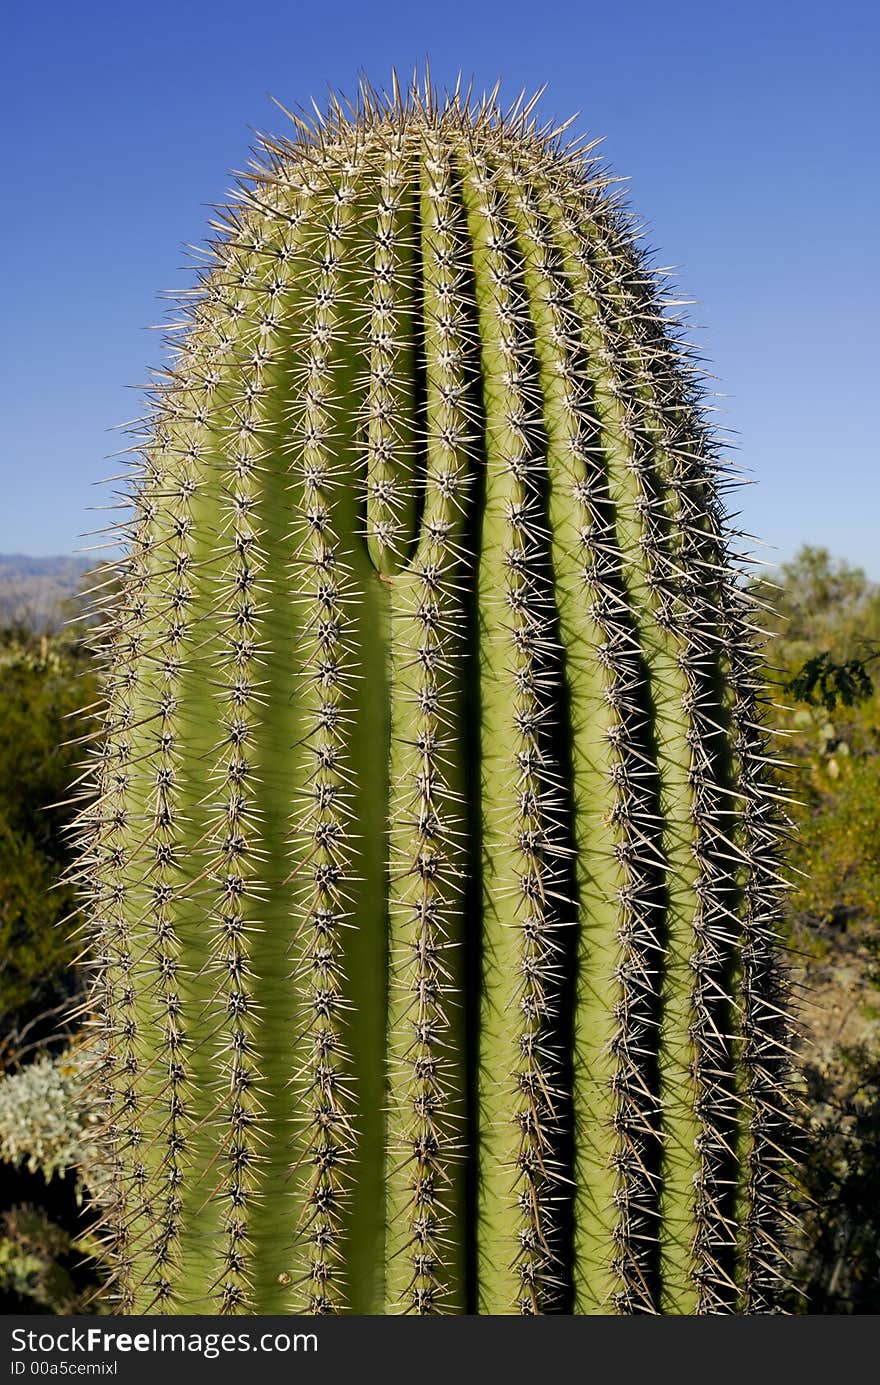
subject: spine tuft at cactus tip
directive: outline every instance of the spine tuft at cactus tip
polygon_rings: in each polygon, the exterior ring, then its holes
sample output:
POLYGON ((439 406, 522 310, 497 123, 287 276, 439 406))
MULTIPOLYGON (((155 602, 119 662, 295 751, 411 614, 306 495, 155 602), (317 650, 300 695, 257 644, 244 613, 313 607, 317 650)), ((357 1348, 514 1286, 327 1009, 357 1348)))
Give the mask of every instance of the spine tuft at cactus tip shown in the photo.
POLYGON ((120 1313, 700 1314, 777 1312, 784 1283, 787 1157, 792 1120, 785 971, 778 942, 784 826, 761 716, 754 616, 721 499, 727 478, 698 371, 611 179, 589 150, 536 123, 535 104, 399 88, 385 98, 364 84, 357 101, 260 143, 259 160, 216 225, 207 267, 183 308, 174 360, 157 380, 138 449, 124 559, 109 566, 103 595, 106 711, 81 810, 79 874, 92 928, 91 1061, 109 1189, 102 1208, 120 1313))

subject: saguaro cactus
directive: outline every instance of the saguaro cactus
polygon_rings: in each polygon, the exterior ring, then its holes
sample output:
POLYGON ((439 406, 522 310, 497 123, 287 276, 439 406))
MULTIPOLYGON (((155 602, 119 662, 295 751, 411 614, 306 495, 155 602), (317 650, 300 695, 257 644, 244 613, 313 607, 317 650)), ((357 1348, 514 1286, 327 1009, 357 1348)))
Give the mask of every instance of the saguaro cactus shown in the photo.
POLYGON ((777 1287, 787 1104, 784 984, 775 943, 778 824, 759 716, 749 601, 729 556, 716 450, 696 373, 608 176, 586 150, 535 124, 533 101, 502 114, 493 96, 377 95, 365 85, 356 104, 262 141, 260 161, 222 217, 171 368, 158 382, 140 457, 121 588, 107 603, 107 709, 93 792, 84 809, 82 866, 95 927, 94 1050, 114 1191, 105 1211, 121 1312, 767 1312, 777 1287))

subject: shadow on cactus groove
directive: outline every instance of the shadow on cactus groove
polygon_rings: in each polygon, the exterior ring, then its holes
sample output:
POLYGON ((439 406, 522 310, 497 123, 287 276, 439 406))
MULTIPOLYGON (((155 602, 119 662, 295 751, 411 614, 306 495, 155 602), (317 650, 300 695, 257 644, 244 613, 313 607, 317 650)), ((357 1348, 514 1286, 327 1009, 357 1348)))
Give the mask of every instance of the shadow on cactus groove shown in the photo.
POLYGON ((106 606, 106 718, 81 825, 80 874, 93 925, 92 1058, 111 1188, 104 1211, 119 1312, 709 1313, 773 1311, 781 1281, 788 1101, 786 991, 775 944, 781 827, 759 713, 751 608, 733 558, 721 493, 726 482, 693 358, 669 319, 631 219, 591 151, 536 123, 534 105, 416 91, 380 96, 364 84, 354 110, 337 103, 286 138, 263 138, 259 163, 222 217, 172 365, 158 383, 142 443, 120 596, 106 606))

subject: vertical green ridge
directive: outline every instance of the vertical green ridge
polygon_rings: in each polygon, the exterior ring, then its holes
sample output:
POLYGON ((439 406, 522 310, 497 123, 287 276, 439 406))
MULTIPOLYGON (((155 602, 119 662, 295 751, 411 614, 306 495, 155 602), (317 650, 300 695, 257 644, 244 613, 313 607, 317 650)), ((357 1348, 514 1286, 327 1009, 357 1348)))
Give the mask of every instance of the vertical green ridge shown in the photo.
POLYGON ((307 758, 292 806, 290 878, 294 891, 290 936, 292 974, 300 1000, 290 1074, 295 1095, 295 1120, 292 1130, 291 1209, 295 1235, 289 1302, 297 1311, 332 1312, 344 1303, 342 1231, 346 1194, 346 1162, 352 1153, 350 1050, 343 1037, 344 984, 342 933, 350 917, 352 861, 344 795, 351 771, 351 733, 344 707, 345 689, 356 671, 349 642, 356 589, 343 558, 346 537, 339 513, 341 496, 334 444, 340 414, 346 418, 344 387, 339 375, 345 367, 339 336, 341 243, 353 214, 349 202, 331 197, 344 184, 334 169, 330 204, 313 233, 300 348, 304 359, 299 377, 291 361, 293 389, 291 478, 292 536, 291 585, 303 616, 302 639, 291 646, 291 695, 296 690, 301 710, 301 739, 307 758))
POLYGON ((721 520, 710 484, 716 449, 699 407, 693 376, 685 373, 688 362, 680 347, 675 357, 669 328, 650 296, 648 273, 609 226, 620 270, 618 276, 631 375, 667 486, 667 536, 657 560, 665 578, 670 622, 686 653, 681 665, 689 686, 683 706, 691 721, 693 817, 700 874, 695 891, 692 1006, 697 1095, 694 1108, 700 1122, 695 1210, 695 1275, 700 1295, 699 1312, 731 1312, 736 1304, 734 1200, 738 1178, 736 1150, 737 1102, 731 1027, 743 855, 735 837, 735 787, 730 749, 730 691, 725 672, 723 622, 724 585, 733 578, 721 534, 721 520))
POLYGON ((640 435, 627 390, 624 359, 613 348, 614 301, 610 275, 597 248, 591 222, 583 221, 579 236, 564 232, 589 369, 593 374, 597 415, 601 419, 620 549, 635 556, 624 571, 627 592, 647 670, 659 779, 659 809, 663 819, 662 846, 665 863, 665 916, 657 937, 664 939, 655 966, 660 995, 659 1100, 662 1130, 662 1181, 657 1225, 646 1232, 659 1240, 661 1292, 664 1310, 690 1314, 696 1305, 692 1250, 695 1149, 700 1127, 693 1109, 691 1014, 691 957, 694 889, 698 868, 693 851, 692 796, 689 778, 690 754, 682 705, 688 690, 675 638, 670 634, 652 561, 658 544, 659 479, 651 471, 651 452, 640 435))
POLYGON ((145 881, 151 897, 144 905, 151 939, 149 965, 144 969, 148 992, 132 1010, 141 1010, 143 1026, 157 1037, 152 1071, 143 1078, 149 1108, 144 1121, 144 1162, 153 1165, 154 1196, 152 1237, 139 1277, 144 1311, 165 1310, 173 1295, 174 1274, 179 1264, 181 1221, 180 1184, 184 1176, 188 1127, 186 1105, 187 1037, 181 1023, 182 1008, 177 977, 181 948, 174 925, 173 906, 176 861, 181 849, 180 824, 177 818, 178 744, 177 684, 180 667, 179 650, 186 622, 179 602, 191 562, 191 487, 194 483, 191 475, 176 482, 169 475, 155 498, 165 523, 155 522, 153 556, 158 556, 164 573, 153 581, 164 599, 153 625, 157 637, 156 666, 161 678, 150 699, 155 711, 145 724, 152 749, 148 762, 156 771, 144 806, 152 859, 146 867, 145 881))
POLYGON ((478 572, 480 661, 483 924, 479 1102, 478 1269, 480 1312, 540 1314, 550 1306, 556 1286, 553 1213, 558 1171, 554 1146, 559 1096, 549 1044, 556 948, 554 930, 571 902, 559 894, 556 782, 558 767, 549 760, 546 731, 552 708, 541 668, 553 653, 552 604, 538 577, 547 554, 540 500, 547 481, 539 403, 519 273, 510 256, 515 242, 488 164, 474 148, 462 156, 465 200, 472 243, 482 364, 486 443, 486 491, 478 572))
MULTIPOLYGON (((314 569, 322 584, 335 574, 345 587, 342 603, 348 628, 340 644, 348 670, 342 684, 341 714, 347 746, 337 766, 343 811, 340 826, 352 842, 349 872, 344 884, 345 905, 338 932, 341 984, 341 1033, 350 1080, 351 1142, 340 1165, 345 1182, 340 1237, 344 1312, 381 1313, 384 1290, 384 1158, 387 1088, 385 1064, 388 922, 388 761, 390 730, 390 606, 388 589, 375 570, 364 535, 365 479, 360 429, 366 364, 359 315, 365 300, 365 266, 370 264, 376 237, 378 206, 373 200, 373 187, 343 149, 340 165, 353 190, 351 256, 340 255, 340 296, 334 343, 338 403, 329 399, 328 459, 332 477, 329 495, 333 531, 340 539, 336 565, 325 570, 321 553, 314 569)), ((382 169, 386 143, 378 138, 361 148, 366 169, 382 169)))
POLYGON ((462 228, 452 198, 448 157, 429 139, 419 159, 421 248, 426 386, 424 430, 428 446, 423 511, 415 550, 405 569, 388 579, 392 594, 392 700, 388 1066, 390 1079, 387 1165, 386 1306, 388 1312, 462 1311, 464 1304, 463 1170, 465 1017, 461 997, 464 937, 461 929, 464 767, 462 761, 463 726, 461 552, 470 477, 469 425, 465 409, 464 342, 466 323, 457 294, 462 272, 462 228))
MULTIPOLYGON (((176 932, 181 1027, 186 1040, 186 1071, 181 1088, 187 1126, 179 1189, 180 1272, 175 1291, 175 1308, 187 1312, 195 1302, 204 1304, 191 1280, 194 1226, 186 1196, 191 1180, 186 1176, 196 1160, 198 1147, 206 1147, 205 1108, 199 1103, 211 1065, 202 1017, 202 1003, 193 1004, 193 975, 204 961, 204 942, 193 961, 193 931, 204 939, 201 905, 192 889, 205 865, 202 850, 206 828, 206 813, 193 830, 204 788, 204 762, 214 737, 211 701, 205 699, 201 737, 194 725, 192 696, 195 684, 204 690, 204 667, 197 664, 209 599, 201 582, 192 587, 185 573, 174 573, 167 545, 159 539, 158 562, 166 567, 168 611, 180 632, 172 639, 163 619, 149 620, 154 649, 148 663, 149 674, 145 708, 159 703, 167 688, 177 699, 175 734, 180 746, 171 826, 176 838, 168 910, 176 932)), ((203 564, 211 548, 212 532, 205 532, 205 482, 195 480, 193 458, 186 456, 187 443, 180 439, 178 414, 185 404, 175 395, 169 419, 165 451, 165 505, 177 491, 182 505, 187 499, 193 526, 191 553, 195 565, 203 564)), ((156 862, 149 857, 156 824, 149 825, 148 792, 131 791, 129 801, 140 818, 131 864, 140 884, 140 907, 155 926, 155 910, 165 911, 150 895, 150 873, 156 862)), ((158 1066, 152 1078, 140 1083, 149 1108, 146 1137, 152 1149, 145 1162, 158 1174, 159 1075, 158 1066)), ((161 1023, 146 987, 138 990, 147 1049, 161 1055, 161 1023)), ((140 1313, 155 1303, 158 1285, 150 1283, 152 1266, 142 1262, 137 1307, 140 1313)), ((204 1254, 199 1267, 203 1274, 208 1260, 204 1254)))
MULTIPOLYGON (((603 1264, 617 1285, 606 1283, 600 1302, 584 1268, 576 1269, 577 1302, 601 1311, 610 1301, 617 1312, 655 1312, 657 1295, 658 1103, 656 1066, 657 984, 663 916, 664 822, 659 810, 657 747, 647 690, 650 680, 632 601, 626 551, 620 527, 621 494, 617 470, 621 461, 607 417, 615 399, 602 372, 604 342, 592 323, 583 324, 576 225, 566 205, 547 198, 542 270, 551 292, 544 292, 548 310, 558 317, 556 339, 566 347, 570 371, 576 369, 575 413, 578 437, 566 444, 585 472, 573 487, 584 582, 579 608, 595 622, 601 636, 594 649, 606 679, 601 735, 613 753, 608 771, 615 802, 602 819, 602 832, 593 860, 616 864, 617 874, 607 885, 614 892, 597 900, 600 910, 613 898, 617 911, 615 981, 620 990, 613 1008, 614 1030, 601 1035, 613 1058, 611 1123, 617 1140, 610 1160, 618 1178, 613 1199, 617 1215, 603 1264)), ((582 915, 581 979, 576 1022, 582 1034, 593 1006, 607 1004, 607 992, 595 990, 590 914, 582 915)), ((584 1188, 579 1188, 575 1229, 579 1240, 591 1241, 590 1209, 584 1188)), ((591 1116, 580 1095, 575 1099, 580 1121, 579 1159, 583 1161, 591 1116)), ((530 185, 523 202, 526 214, 539 223, 530 185)), ((537 178, 542 197, 547 194, 544 179, 537 178)))
POLYGON ((260 1179, 283 1169, 275 1142, 288 1114, 273 1030, 261 1034, 262 1011, 268 1008, 275 1019, 290 1018, 289 1001, 277 983, 279 961, 273 902, 278 874, 278 822, 271 803, 274 773, 260 750, 267 729, 284 734, 283 710, 274 694, 277 657, 265 627, 266 569, 274 548, 265 527, 265 492, 271 489, 272 469, 263 467, 271 435, 266 417, 266 366, 274 344, 267 323, 276 305, 273 296, 249 291, 250 281, 259 272, 246 251, 237 267, 243 293, 236 304, 247 326, 239 325, 236 348, 215 366, 223 376, 214 398, 214 437, 208 443, 208 462, 216 472, 214 609, 211 632, 209 685, 216 701, 213 720, 223 733, 205 774, 207 825, 205 879, 207 948, 200 973, 208 993, 200 1023, 212 1036, 209 1126, 214 1125, 213 1155, 204 1169, 202 1195, 217 1206, 218 1225, 211 1238, 211 1286, 216 1312, 247 1312, 254 1300, 271 1303, 278 1291, 277 1274, 260 1236, 260 1179), (247 772, 229 762, 230 743, 241 749, 250 761, 247 772), (259 1053, 259 1079, 253 1061, 259 1053))
POLYGON ((180 910, 188 963, 192 1028, 202 1035, 193 1085, 198 1125, 183 1210, 188 1232, 188 1277, 204 1286, 189 1307, 228 1313, 248 1311, 255 1302, 284 1306, 279 1275, 288 1262, 292 1235, 277 1237, 277 1214, 266 1205, 265 1191, 287 1173, 290 1115, 287 1045, 276 1041, 293 1024, 293 996, 286 985, 288 920, 279 888, 286 870, 283 851, 289 787, 279 769, 278 749, 293 740, 282 667, 289 630, 276 613, 285 608, 267 600, 283 512, 283 477, 275 461, 282 432, 278 397, 287 382, 278 362, 281 303, 292 272, 283 267, 284 221, 278 218, 269 237, 254 230, 251 217, 243 213, 213 282, 214 312, 222 324, 205 342, 201 377, 178 420, 184 435, 196 424, 192 445, 211 483, 200 496, 199 627, 192 649, 187 706, 200 726, 189 733, 197 746, 207 727, 214 733, 189 766, 192 880, 180 910))
POLYGON ((574 1027, 575 1061, 575 1312, 604 1313, 616 1308, 629 1272, 617 1260, 628 1238, 629 1179, 621 1176, 629 1155, 615 1093, 628 1076, 621 1064, 619 1024, 630 1003, 626 977, 627 941, 621 934, 621 907, 633 883, 625 863, 637 850, 639 828, 630 815, 626 756, 627 728, 620 704, 632 679, 631 654, 626 654, 626 617, 601 454, 597 457, 597 428, 579 370, 577 330, 550 225, 543 224, 531 186, 537 170, 508 162, 505 171, 522 253, 538 360, 548 447, 552 557, 570 701, 575 783, 573 832, 576 844, 579 909, 578 975, 574 1027))
POLYGON ((306 764, 295 800, 290 847, 296 922, 292 930, 294 991, 300 995, 297 1058, 291 1070, 295 1093, 292 1182, 296 1246, 286 1303, 310 1312, 375 1311, 381 1292, 383 1041, 386 901, 385 860, 387 752, 387 605, 365 548, 361 494, 348 480, 361 463, 357 429, 363 361, 352 308, 363 298, 362 258, 372 241, 375 207, 341 159, 335 190, 313 261, 313 280, 301 345, 304 359, 294 373, 299 382, 293 474, 293 586, 303 614, 303 640, 293 648, 288 695, 299 702, 306 764))
POLYGON ((733 585, 725 592, 724 613, 729 645, 737 790, 743 801, 737 830, 746 862, 738 996, 739 1069, 743 1107, 739 1149, 743 1169, 737 1209, 742 1253, 739 1307, 745 1313, 778 1312, 778 1288, 788 1270, 785 1254, 787 1168, 791 1157, 792 1099, 790 1087, 791 1049, 786 976, 779 959, 781 898, 788 885, 781 872, 780 853, 785 827, 773 779, 774 765, 760 717, 761 675, 758 652, 748 635, 751 624, 748 596, 733 585))
POLYGON ((169 612, 168 586, 170 530, 164 515, 163 486, 167 485, 167 467, 158 462, 144 487, 139 508, 141 520, 132 549, 138 595, 128 613, 127 637, 136 660, 126 668, 126 658, 112 670, 113 753, 108 762, 110 811, 104 818, 101 846, 119 875, 105 902, 111 916, 110 955, 116 958, 109 978, 122 1052, 118 1070, 122 1085, 116 1116, 126 1130, 131 1163, 121 1211, 124 1224, 118 1228, 124 1248, 122 1303, 132 1307, 155 1293, 148 1282, 154 1267, 153 1242, 161 1211, 160 1148, 161 1047, 149 1048, 151 1023, 158 1028, 156 991, 161 984, 154 965, 155 923, 151 913, 148 887, 140 888, 137 874, 130 873, 142 841, 151 841, 157 829, 149 820, 150 770, 149 746, 156 722, 150 675, 158 663, 156 647, 169 612))
MULTIPOLYGON (((165 504, 170 511, 174 503, 184 508, 192 536, 186 554, 167 554, 170 621, 152 629, 157 647, 153 665, 155 703, 168 691, 178 698, 175 734, 178 756, 172 824, 176 834, 171 891, 165 904, 153 901, 153 908, 166 913, 177 943, 175 978, 179 996, 178 1012, 186 1064, 179 1091, 185 1128, 180 1164, 167 1199, 176 1203, 181 1232, 178 1243, 179 1264, 173 1304, 177 1312, 211 1307, 205 1285, 211 1279, 212 1244, 220 1229, 210 1213, 193 1207, 192 1195, 209 1201, 209 1191, 200 1182, 199 1156, 208 1162, 215 1150, 207 1124, 214 1114, 215 1099, 209 1088, 215 1073, 214 1053, 222 1021, 206 1012, 211 987, 206 965, 211 911, 209 873, 216 856, 208 840, 213 826, 205 794, 217 739, 217 706, 210 680, 219 678, 207 649, 216 655, 213 586, 219 574, 214 562, 218 541, 216 473, 221 464, 212 431, 218 417, 207 378, 223 351, 218 339, 227 320, 225 289, 215 280, 206 295, 213 318, 206 317, 187 358, 182 359, 163 390, 168 429, 164 447, 168 470, 165 504)), ((155 1303, 155 1286, 143 1279, 141 1311, 155 1303)), ((157 1015, 150 1042, 162 1050, 160 1021, 157 1015)), ((226 363, 226 389, 235 369, 226 363)), ((229 285, 230 299, 241 290, 229 285)))

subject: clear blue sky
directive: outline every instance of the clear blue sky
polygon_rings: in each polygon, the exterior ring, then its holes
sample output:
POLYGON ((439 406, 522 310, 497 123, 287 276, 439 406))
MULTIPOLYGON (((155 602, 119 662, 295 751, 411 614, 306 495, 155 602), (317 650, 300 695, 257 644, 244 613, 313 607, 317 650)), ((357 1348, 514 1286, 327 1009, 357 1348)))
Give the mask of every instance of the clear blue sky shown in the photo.
POLYGON ((756 481, 737 496, 745 525, 770 545, 770 560, 786 559, 803 541, 825 545, 880 579, 878 456, 878 230, 880 206, 876 85, 880 22, 876 2, 800 0, 618 0, 614 3, 480 0, 298 3, 294 0, 13 1, 4 25, 7 55, 1 90, 5 209, 0 224, 4 272, 0 552, 73 552, 82 533, 101 521, 86 508, 110 500, 91 484, 112 469, 105 457, 124 442, 108 430, 141 412, 137 386, 161 357, 160 333, 146 331, 166 311, 157 291, 186 287, 192 273, 183 246, 204 239, 209 203, 223 201, 232 169, 244 166, 253 128, 284 128, 269 92, 288 105, 322 99, 328 85, 351 93, 363 67, 377 86, 429 56, 438 84, 452 84, 460 67, 482 88, 501 75, 508 95, 550 83, 541 110, 548 116, 582 112, 576 128, 605 136, 605 157, 630 180, 630 202, 649 222, 660 263, 679 265, 681 289, 700 301, 691 312, 724 398, 724 423, 738 435, 738 457, 756 481))

